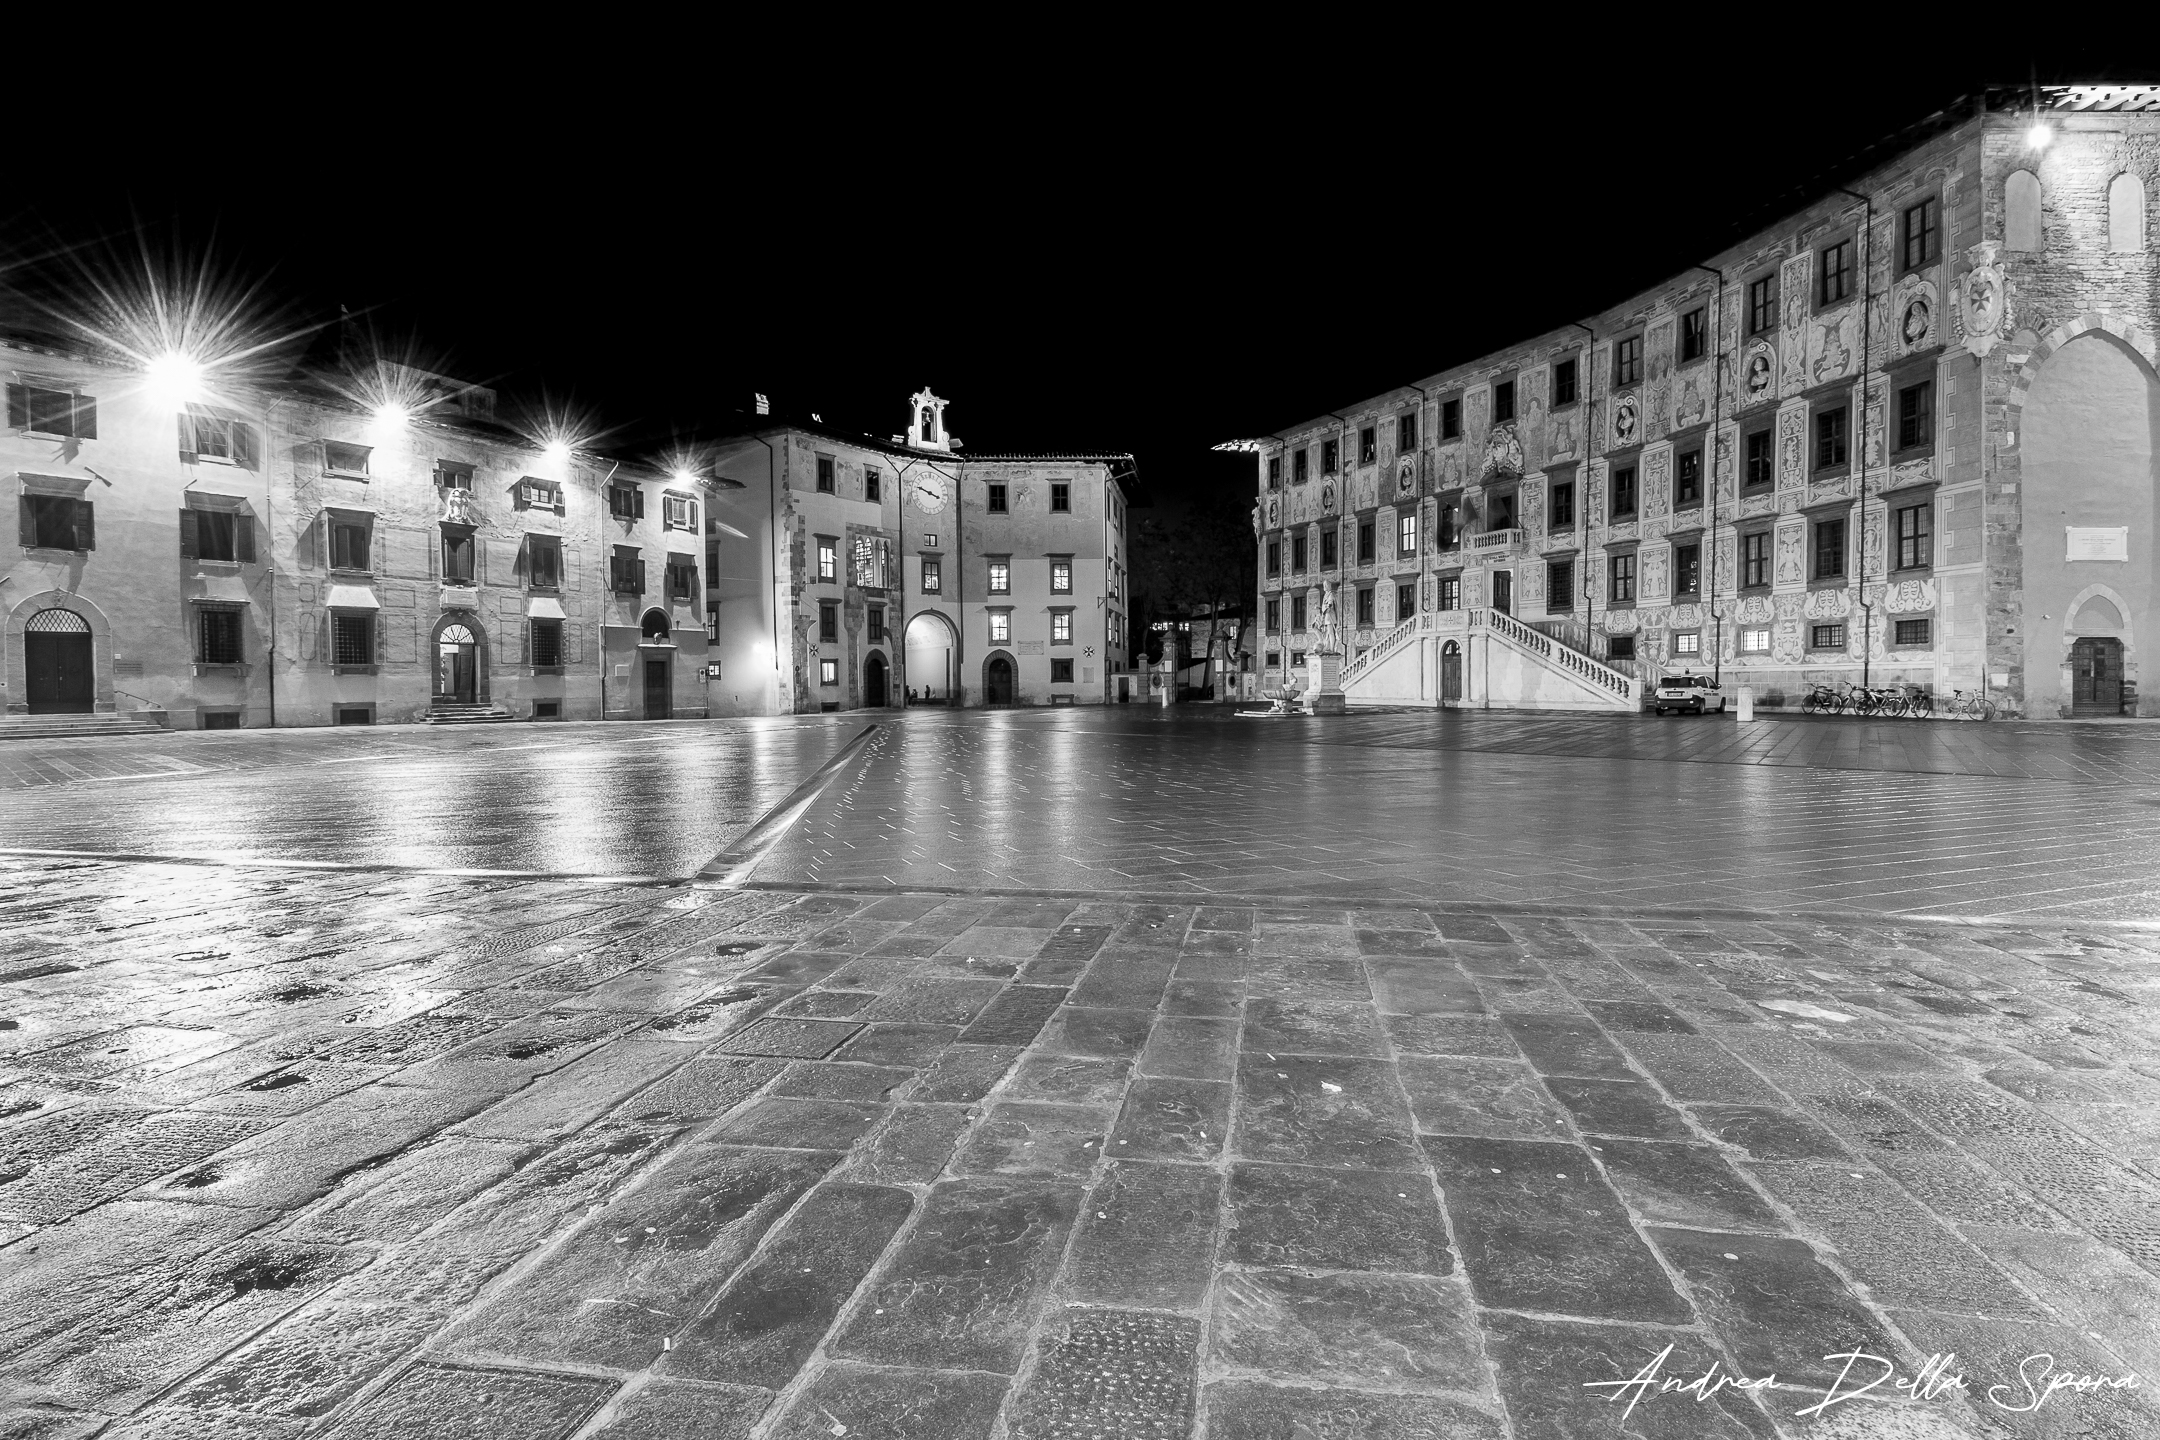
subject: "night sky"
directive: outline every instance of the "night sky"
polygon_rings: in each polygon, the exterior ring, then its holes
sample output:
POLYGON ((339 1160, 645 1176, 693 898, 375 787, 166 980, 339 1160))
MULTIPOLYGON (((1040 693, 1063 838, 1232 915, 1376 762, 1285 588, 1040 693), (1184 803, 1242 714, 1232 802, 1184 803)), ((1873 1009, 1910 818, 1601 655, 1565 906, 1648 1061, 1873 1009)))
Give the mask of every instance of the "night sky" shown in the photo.
POLYGON ((379 81, 363 104, 306 103, 298 71, 246 104, 163 107, 163 97, 116 101, 110 122, 151 124, 168 139, 101 153, 93 185, 15 188, 0 215, 17 257, 84 242, 208 252, 318 320, 348 306, 376 334, 417 341, 451 373, 521 395, 572 398, 611 423, 617 449, 731 424, 761 391, 779 408, 885 437, 900 426, 906 395, 926 383, 951 400, 950 422, 969 450, 1084 448, 1136 452, 1144 485, 1173 509, 1199 487, 1248 484, 1250 461, 1210 453, 1216 441, 1269 432, 1610 305, 1728 244, 1737 219, 1821 193, 1808 179, 1985 83, 2160 77, 2124 51, 2041 56, 1993 42, 1968 57, 1896 59, 1887 49, 1786 68, 1735 52, 1650 51, 1622 77, 1600 63, 1496 74, 1498 53, 1457 34, 1444 66, 1367 33, 1365 62, 1285 33, 1282 48, 1224 57, 1199 46, 1053 57, 1038 43, 1010 68, 985 55, 904 77, 872 65, 820 74, 779 53, 770 67, 738 63, 688 84, 614 67, 620 86, 585 86, 572 68, 541 83, 479 84, 445 107, 445 64, 415 64, 379 81), (1755 83, 1736 88, 1688 73, 1745 66, 1755 83))

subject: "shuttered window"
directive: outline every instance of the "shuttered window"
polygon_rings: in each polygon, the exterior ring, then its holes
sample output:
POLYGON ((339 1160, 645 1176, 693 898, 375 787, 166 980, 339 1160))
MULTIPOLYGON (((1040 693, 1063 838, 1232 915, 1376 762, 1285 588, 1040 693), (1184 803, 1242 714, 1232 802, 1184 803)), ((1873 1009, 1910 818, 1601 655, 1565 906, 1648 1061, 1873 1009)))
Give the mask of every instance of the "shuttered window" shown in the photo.
POLYGON ((62 496, 27 494, 21 497, 20 520, 20 542, 22 546, 87 552, 95 550, 94 502, 62 496))
POLYGON ((88 439, 97 438, 95 399, 78 393, 26 384, 9 384, 7 388, 7 422, 10 428, 38 433, 88 439))
POLYGON ((238 512, 184 509, 179 514, 180 553, 186 558, 255 564, 255 537, 252 517, 238 512))

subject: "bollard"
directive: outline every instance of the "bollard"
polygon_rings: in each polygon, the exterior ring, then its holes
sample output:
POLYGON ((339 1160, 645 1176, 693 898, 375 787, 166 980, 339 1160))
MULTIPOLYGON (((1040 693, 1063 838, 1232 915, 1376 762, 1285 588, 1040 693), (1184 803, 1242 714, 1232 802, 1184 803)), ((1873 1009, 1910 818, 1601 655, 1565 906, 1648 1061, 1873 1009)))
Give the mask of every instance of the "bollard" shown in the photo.
POLYGON ((1738 720, 1743 723, 1752 721, 1754 717, 1754 699, 1752 687, 1743 686, 1738 689, 1738 720))

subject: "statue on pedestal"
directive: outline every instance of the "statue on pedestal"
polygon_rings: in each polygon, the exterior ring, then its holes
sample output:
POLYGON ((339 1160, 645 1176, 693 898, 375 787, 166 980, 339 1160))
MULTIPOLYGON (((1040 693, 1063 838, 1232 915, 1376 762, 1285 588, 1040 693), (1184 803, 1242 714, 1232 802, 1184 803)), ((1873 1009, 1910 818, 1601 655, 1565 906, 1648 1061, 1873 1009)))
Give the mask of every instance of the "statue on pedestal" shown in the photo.
POLYGON ((1337 655, 1341 654, 1341 635, 1337 611, 1335 582, 1325 582, 1319 613, 1314 650, 1317 654, 1337 655))

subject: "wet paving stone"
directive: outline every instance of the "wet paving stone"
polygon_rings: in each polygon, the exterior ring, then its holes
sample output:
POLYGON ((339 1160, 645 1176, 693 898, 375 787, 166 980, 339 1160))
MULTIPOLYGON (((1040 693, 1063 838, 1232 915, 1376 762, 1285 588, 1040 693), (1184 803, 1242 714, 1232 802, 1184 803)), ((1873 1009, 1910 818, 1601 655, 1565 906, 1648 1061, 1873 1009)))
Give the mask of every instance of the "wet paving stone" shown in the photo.
POLYGON ((1922 1354, 1954 1355, 1953 1370, 1967 1378, 1966 1407, 1997 1432, 2023 1436, 2145 1436, 2160 1434, 2160 1401, 2147 1378, 2133 1388, 2101 1384, 2080 1387, 2072 1377, 2120 1377, 2129 1372, 2125 1360, 2077 1331, 2059 1324, 2028 1323, 1906 1310, 1891 1310, 1890 1318, 1922 1354), (2050 1393, 2049 1386, 2060 1379, 2064 1385, 2050 1393))
POLYGON ((446 1317, 439 1311, 409 1305, 356 1302, 334 1295, 312 1304, 223 1358, 167 1400, 166 1406, 242 1432, 259 1423, 283 1419, 303 1424, 321 1419, 417 1349, 446 1317))
POLYGON ((878 998, 877 992, 865 991, 821 989, 800 993, 774 1009, 775 1018, 838 1019, 857 1016, 878 998))
POLYGON ((1697 1032, 1694 1026, 1669 1007, 1647 1002, 1585 1000, 1585 1009, 1608 1030, 1628 1034, 1693 1035, 1697 1032))
POLYGON ((1204 1399, 1210 1434, 1237 1436, 1242 1440, 1305 1440, 1309 1437, 1356 1437, 1360 1440, 1504 1440, 1506 1429, 1498 1415, 1462 1399, 1425 1395, 1379 1394, 1348 1390, 1293 1387, 1254 1381, 1223 1381, 1208 1385, 1204 1399))
POLYGON ((937 1056, 909 1092, 909 1098, 918 1102, 971 1104, 981 1100, 999 1083, 1019 1058, 1021 1052, 1018 1048, 952 1045, 937 1056))
POLYGON ((1063 988, 1015 984, 1007 987, 961 1032, 960 1043, 1025 1046, 1033 1041, 1043 1026, 1064 1002, 1067 993, 1063 988))
POLYGON ((1423 1142, 1433 1161, 1471 1285, 1481 1304, 1501 1308, 1662 1323, 1687 1323, 1691 1316, 1660 1266, 1630 1226, 1622 1200, 1595 1170, 1587 1151, 1573 1144, 1513 1140, 1429 1137, 1423 1142))
POLYGON ((1244 987, 1241 981, 1194 980, 1179 977, 1172 980, 1164 995, 1161 1008, 1165 1016, 1179 1017, 1236 1018, 1242 1014, 1244 987))
POLYGON ((1492 1138, 1546 1139, 1566 1137, 1566 1115, 1527 1066, 1517 1061, 1447 1058, 1426 1060, 1405 1058, 1396 1067, 1421 1133, 1474 1135, 1492 1138))
POLYGON ((1508 1014, 1503 1017, 1504 1024, 1534 1069, 1542 1075, 1571 1076, 1586 1078, 1641 1079, 1628 1064, 1624 1055, 1584 1017, 1536 1014, 1508 1014))
POLYGON ((1694 1104, 1688 1110, 1698 1125, 1719 1140, 1744 1151, 1756 1160, 1802 1160, 1851 1161, 1853 1155, 1830 1132, 1792 1111, 1740 1105, 1694 1104))
POLYGON ((1639 1082, 1546 1078, 1545 1087, 1568 1112, 1584 1134, 1660 1140, 1688 1140, 1696 1138, 1681 1113, 1666 1103, 1651 1086, 1639 1082))
POLYGON ((833 1021, 765 1019, 757 1022, 723 1042, 717 1048, 727 1053, 813 1059, 825 1059, 863 1028, 860 1024, 833 1021))
POLYGON ((1650 1222, 1681 1226, 1781 1231, 1786 1227, 1773 1209, 1711 1145, 1607 1138, 1592 1142, 1591 1148, 1605 1166, 1609 1178, 1637 1215, 1650 1222))
POLYGON ((1233 1089, 1228 1083, 1143 1077, 1131 1086, 1112 1135, 1110 1149, 1114 1158, 1125 1160, 1159 1160, 1208 1164, 1220 1156, 1228 1136, 1233 1089))
POLYGON ((1683 1275, 1706 1322, 1746 1376, 1777 1375, 1781 1381, 1823 1389, 1835 1384, 1844 1363, 1826 1357, 1857 1350, 1910 1364, 1909 1357, 1834 1273, 1801 1240, 1652 1226, 1647 1233, 1661 1252, 1683 1275))
POLYGON ((1432 1275, 1451 1274, 1454 1263, 1437 1201, 1424 1174, 1241 1163, 1232 1166, 1227 1198, 1230 1233, 1226 1256, 1245 1265, 1393 1271, 1432 1275))
MULTIPOLYGON (((1699 1334, 1689 1331, 1495 1314, 1485 1317, 1487 1344, 1516 1440, 1584 1440, 1587 1436, 1634 1440, 1770 1440, 1773 1422, 1744 1391, 1716 1387, 1716 1378, 1755 1379, 1753 1374, 1735 1375, 1728 1360, 1699 1334), (1651 1366, 1650 1379, 1684 1385, 1707 1376, 1708 1400, 1683 1391, 1659 1392, 1654 1386, 1629 1388, 1620 1383, 1642 1375, 1651 1366)), ((1800 1407, 1781 1398, 1777 1402, 1788 1412, 1800 1407)))
POLYGON ((1237 1080, 1238 1108, 1231 1148, 1241 1158, 1296 1163, 1331 1164, 1378 1170, 1414 1168, 1419 1163, 1411 1116, 1390 1066, 1377 1060, 1293 1055, 1261 1056, 1247 1050, 1241 1059, 1237 1080))
POLYGON ((884 1117, 878 1105, 844 1101, 774 1097, 758 1100, 710 1133, 734 1145, 773 1147, 814 1151, 843 1152, 849 1149, 884 1117))
POLYGON ((914 1208, 914 1198, 905 1190, 833 1181, 814 1190, 745 1269, 730 1281, 713 1308, 695 1322, 658 1361, 657 1369, 669 1375, 781 1390, 792 1380, 914 1208))
POLYGON ((1121 1058, 1102 1059, 1049 1055, 1025 1056, 1009 1078, 1002 1093, 1005 1098, 1083 1105, 1116 1105, 1124 1093, 1131 1070, 1131 1063, 1121 1058))
POLYGON ((1139 1069, 1146 1075, 1184 1079, 1229 1081, 1235 1074, 1239 1027, 1235 1019, 1167 1016, 1155 1023, 1139 1060, 1139 1069))
POLYGON ((974 1121, 968 1110, 961 1106, 904 1104, 893 1107, 885 1120, 853 1153, 846 1172, 848 1179, 871 1183, 907 1185, 929 1184, 944 1172, 961 1136, 974 1121))
POLYGON ((774 1399, 770 1393, 724 1385, 654 1379, 612 1402, 611 1413, 593 1434, 596 1440, 747 1440, 774 1399))
POLYGON ((824 1062, 797 1062, 788 1066, 772 1084, 770 1094, 781 1097, 851 1101, 880 1105, 891 1100, 915 1080, 916 1071, 901 1068, 824 1062))
POLYGON ((1248 1052, 1379 1057, 1388 1054, 1388 1044, 1371 1005, 1323 1001, 1291 1001, 1257 997, 1248 1004, 1240 1045, 1248 1052))
POLYGON ((290 1238, 342 1244, 390 1244, 415 1237, 472 1196, 519 1170, 529 1157, 528 1147, 519 1142, 470 1139, 447 1135, 400 1154, 378 1168, 357 1173, 323 1202, 299 1214, 285 1229, 290 1238))
POLYGON ((1218 1371, 1288 1382, 1380 1390, 1484 1391, 1490 1386, 1468 1292, 1459 1281, 1356 1273, 1314 1275, 1291 1269, 1232 1270, 1221 1277, 1213 1296, 1209 1361, 1218 1371))
POLYGON ((869 1283, 849 1319, 827 1349, 836 1356, 894 1366, 940 1364, 1014 1375, 1078 1214, 1080 1191, 1074 1184, 980 1177, 946 1181, 933 1188, 914 1228, 869 1283))
POLYGON ((1011 1382, 1001 1375, 874 1367, 836 1362, 824 1368, 767 1433, 770 1440, 830 1440, 843 1435, 850 1440, 987 1440, 1011 1382))
POLYGON ((264 1132, 272 1122, 262 1118, 176 1111, 147 1116, 29 1168, 21 1177, 0 1183, 0 1218, 48 1225, 127 1193, 148 1182, 264 1132))
POLYGON ((1156 1017, 1151 1010, 1112 1008, 1088 1008, 1070 1004, 1057 1015, 1041 1043, 1051 1053, 1104 1057, 1136 1057, 1145 1044, 1156 1017))
POLYGON ((544 1079, 532 1081, 457 1126, 460 1133, 493 1138, 550 1141, 572 1134, 635 1094, 693 1060, 696 1053, 673 1043, 632 1035, 580 1057, 544 1079))
POLYGON ((1085 1178, 1100 1159, 1115 1113, 1108 1107, 1018 1102, 995 1104, 971 1132, 950 1166, 955 1174, 1085 1178))
POLYGON ((1620 1033, 1619 1040, 1630 1056, 1680 1102, 1706 1102, 1774 1106, 1786 1103, 1776 1090, 1718 1043, 1710 1038, 1635 1031, 1620 1033))
POLYGON ((880 1000, 863 1012, 865 1020, 966 1026, 980 1014, 1004 988, 1001 982, 993 980, 910 978, 886 990, 880 1000))
POLYGON ((1193 1311, 1199 1307, 1213 1273, 1217 1218, 1223 1187, 1219 1172, 1192 1166, 1120 1161, 1111 1165, 1086 1198, 1060 1285, 1067 1299, 1088 1304, 1193 1311))
POLYGON ((2071 1222, 1967 1159, 1954 1155, 1879 1156, 1875 1164, 1922 1204, 1950 1221, 1993 1225, 2010 1225, 2032 1230, 2057 1231, 2073 1229, 2071 1222))
POLYGON ((1459 1015, 1386 1015, 1383 1020, 1395 1050, 1400 1054, 1496 1058, 1519 1060, 1522 1053, 1497 1017, 1459 1015))
MULTIPOLYGON (((725 1114, 745 1101, 787 1068, 782 1060, 707 1055, 687 1062, 623 1101, 614 1113, 618 1119, 653 1126, 687 1126, 699 1124, 725 1114)), ((485 1127, 486 1115, 470 1123, 485 1127)))
POLYGON ((1006 1428, 1011 1440, 1092 1440, 1113 1435, 1138 1440, 1186 1440, 1193 1422, 1199 1325, 1183 1317, 1069 1307, 1044 1340, 1035 1368, 1014 1398, 1006 1428))
POLYGON ((419 1435, 453 1434, 479 1440, 566 1440, 604 1403, 616 1387, 613 1382, 577 1377, 494 1370, 430 1363, 413 1367, 328 1433, 340 1440, 406 1440, 419 1435))
POLYGON ((958 1038, 959 1026, 882 1023, 862 1026, 859 1032, 834 1058, 855 1062, 920 1068, 933 1063, 942 1052, 958 1038))

